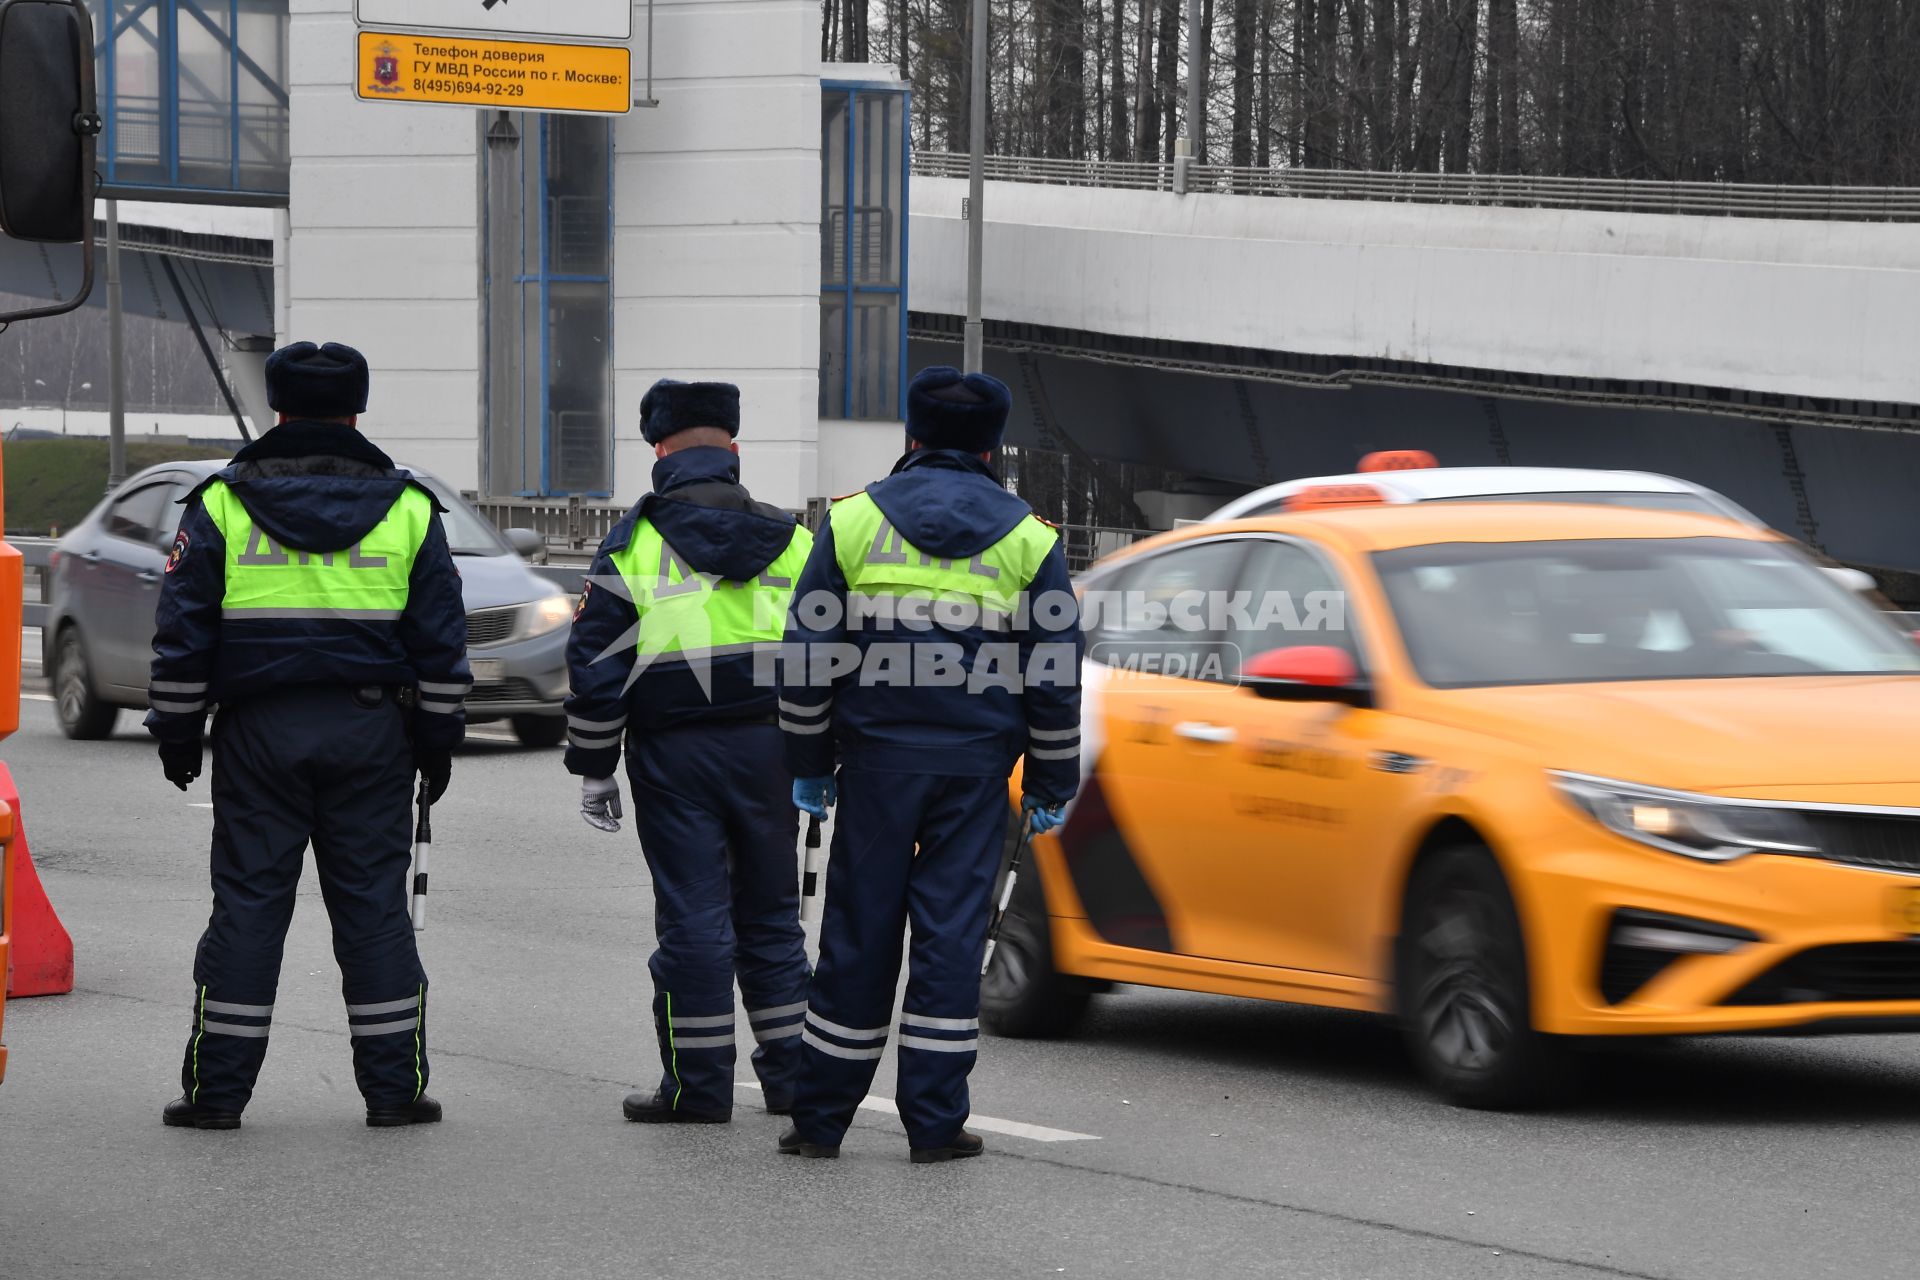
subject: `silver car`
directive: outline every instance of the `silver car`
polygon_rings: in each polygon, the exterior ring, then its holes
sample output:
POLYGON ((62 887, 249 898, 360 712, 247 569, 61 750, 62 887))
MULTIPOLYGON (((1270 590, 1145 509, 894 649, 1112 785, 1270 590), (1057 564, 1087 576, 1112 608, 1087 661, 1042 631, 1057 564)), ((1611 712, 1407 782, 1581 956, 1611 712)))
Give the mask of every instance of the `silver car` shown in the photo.
MULTIPOLYGON (((158 588, 182 513, 177 501, 227 464, 219 461, 190 461, 153 466, 132 477, 55 544, 47 618, 42 634, 43 656, 61 729, 70 738, 95 739, 111 735, 120 708, 145 709, 158 588)), ((538 535, 518 529, 503 537, 450 487, 429 473, 410 469, 447 510, 443 520, 450 546, 459 563, 468 625, 469 658, 476 683, 466 705, 469 723, 508 720, 521 743, 547 748, 563 741, 566 724, 562 704, 568 691, 565 651, 573 610, 572 600, 522 559, 540 548, 538 535)))

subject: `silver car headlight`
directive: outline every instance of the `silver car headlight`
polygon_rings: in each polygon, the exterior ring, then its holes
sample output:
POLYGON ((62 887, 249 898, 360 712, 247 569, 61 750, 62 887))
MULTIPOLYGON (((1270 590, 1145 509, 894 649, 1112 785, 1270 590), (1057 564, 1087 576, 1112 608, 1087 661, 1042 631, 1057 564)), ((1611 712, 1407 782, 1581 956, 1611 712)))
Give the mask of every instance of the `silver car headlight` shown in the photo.
POLYGON ((556 594, 530 603, 522 607, 521 634, 524 639, 546 634, 568 623, 572 617, 575 608, 568 596, 556 594))
POLYGON ((1563 771, 1549 771, 1555 787, 1580 811, 1612 832, 1642 844, 1701 861, 1728 862, 1758 851, 1805 855, 1819 852, 1811 830, 1798 812, 1784 808, 1733 801, 1563 771))

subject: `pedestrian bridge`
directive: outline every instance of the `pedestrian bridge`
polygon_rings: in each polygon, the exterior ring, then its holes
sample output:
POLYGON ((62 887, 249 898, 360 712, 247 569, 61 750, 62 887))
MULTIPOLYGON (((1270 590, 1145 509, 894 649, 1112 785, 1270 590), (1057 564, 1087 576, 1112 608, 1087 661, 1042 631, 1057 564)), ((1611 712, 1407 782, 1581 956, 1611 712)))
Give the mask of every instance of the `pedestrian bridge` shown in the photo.
MULTIPOLYGON (((1920 191, 1822 189, 1198 168, 1186 195, 1172 192, 1168 167, 994 159, 985 196, 984 314, 990 321, 1123 338, 1564 379, 1671 385, 1781 398, 1920 406, 1920 191)), ((922 155, 916 163, 910 245, 915 312, 965 314, 965 156, 922 155)))
MULTIPOLYGON (((1781 528, 1861 565, 1920 569, 1920 517, 1912 502, 1920 468, 1920 191, 1229 169, 992 158, 987 172, 983 297, 989 367, 1015 387, 1013 440, 1091 459, 1118 459, 1239 485, 1348 469, 1369 448, 1430 448, 1446 463, 1603 466, 1666 471, 1724 491, 1781 528)), ((910 211, 913 361, 956 360, 966 300, 965 156, 918 155, 910 211)), ((1218 496, 1196 495, 1141 511, 1154 522, 1210 509, 1218 496)))

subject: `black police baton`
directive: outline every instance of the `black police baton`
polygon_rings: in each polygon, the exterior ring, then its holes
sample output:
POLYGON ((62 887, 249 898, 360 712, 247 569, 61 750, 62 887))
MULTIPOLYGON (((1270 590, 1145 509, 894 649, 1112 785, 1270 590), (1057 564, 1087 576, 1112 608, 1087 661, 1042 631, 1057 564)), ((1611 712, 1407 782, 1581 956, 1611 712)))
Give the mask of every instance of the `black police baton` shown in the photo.
POLYGON ((821 875, 824 858, 822 851, 821 819, 809 814, 805 842, 800 919, 807 922, 818 921, 821 913, 821 875))
POLYGON ((1022 857, 1035 833, 1031 814, 1023 813, 1021 834, 1010 859, 1001 895, 991 923, 981 969, 982 976, 987 973, 1017 880, 1022 857))
POLYGON ((426 927, 426 897, 428 890, 428 864, 431 842, 429 785, 424 776, 420 781, 417 797, 418 814, 414 836, 410 912, 413 931, 422 932, 426 927))

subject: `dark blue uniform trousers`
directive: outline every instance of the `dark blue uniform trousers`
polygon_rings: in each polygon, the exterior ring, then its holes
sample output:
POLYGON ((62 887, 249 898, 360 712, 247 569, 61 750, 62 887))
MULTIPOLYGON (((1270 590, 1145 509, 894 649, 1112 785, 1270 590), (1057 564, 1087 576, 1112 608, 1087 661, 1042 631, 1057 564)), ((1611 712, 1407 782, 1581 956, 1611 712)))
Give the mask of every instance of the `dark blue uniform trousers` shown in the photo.
POLYGON ((421 1095, 428 1080, 425 1017, 427 983, 408 915, 413 767, 401 710, 388 691, 300 685, 222 707, 212 731, 214 825, 211 862, 214 908, 196 955, 193 1023, 182 1070, 187 1098, 209 1108, 238 1112, 246 1106, 265 1056, 279 972, 306 846, 311 842, 343 979, 357 1083, 370 1106, 402 1105, 421 1095))
POLYGON ((823 917, 820 958, 810 993, 803 1040, 803 1069, 793 1114, 802 1141, 838 1145, 871 1084, 890 1032, 905 926, 911 921, 909 973, 899 1027, 897 1103, 912 1148, 945 1147, 959 1133, 970 1112, 967 1078, 977 1057, 980 966, 1005 836, 1008 795, 1006 778, 934 777, 843 768, 838 775, 839 799, 823 917))
POLYGON ((798 911, 797 823, 779 730, 772 722, 692 723, 633 736, 627 760, 636 823, 653 883, 657 948, 649 963, 655 989, 653 1012, 663 1071, 660 1096, 674 1108, 704 1115, 730 1115, 735 1089, 734 983, 736 974, 756 1047, 751 1060, 769 1106, 787 1106, 798 1070, 800 1021, 805 1010, 808 970, 798 911))

